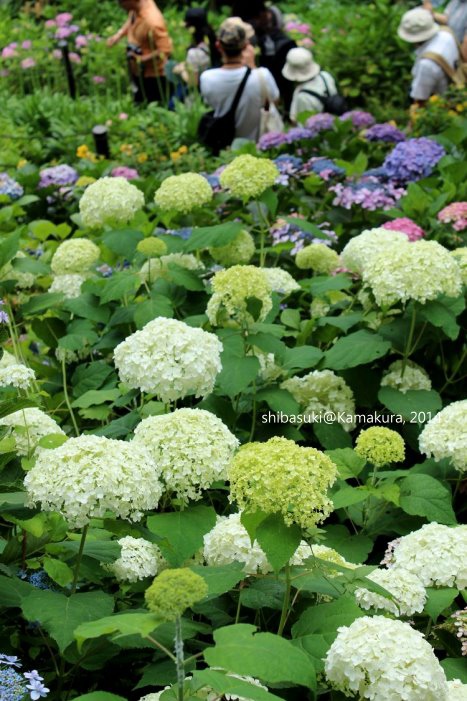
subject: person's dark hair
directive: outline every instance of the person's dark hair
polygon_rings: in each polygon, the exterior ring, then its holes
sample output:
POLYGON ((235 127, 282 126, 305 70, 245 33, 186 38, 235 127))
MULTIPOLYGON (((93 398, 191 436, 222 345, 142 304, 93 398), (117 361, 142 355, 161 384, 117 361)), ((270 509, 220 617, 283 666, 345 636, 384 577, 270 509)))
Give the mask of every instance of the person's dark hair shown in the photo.
POLYGON ((194 28, 193 40, 192 45, 197 46, 207 38, 209 45, 211 64, 214 67, 220 65, 220 56, 216 46, 216 33, 208 21, 207 12, 204 8, 199 7, 188 9, 185 14, 185 26, 194 28))

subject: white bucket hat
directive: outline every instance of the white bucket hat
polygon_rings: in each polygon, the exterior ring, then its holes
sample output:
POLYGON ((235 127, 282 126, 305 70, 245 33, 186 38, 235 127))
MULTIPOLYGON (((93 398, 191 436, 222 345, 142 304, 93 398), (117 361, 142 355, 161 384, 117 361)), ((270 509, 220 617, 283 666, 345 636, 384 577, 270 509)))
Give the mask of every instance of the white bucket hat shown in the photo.
POLYGON ((320 66, 314 61, 312 53, 305 48, 300 47, 290 49, 286 58, 286 63, 282 71, 282 75, 288 80, 296 82, 305 82, 317 76, 320 71, 320 66))
POLYGON ((423 8, 415 8, 403 14, 398 29, 398 36, 409 43, 422 43, 427 41, 436 35, 440 28, 433 18, 431 12, 423 8))

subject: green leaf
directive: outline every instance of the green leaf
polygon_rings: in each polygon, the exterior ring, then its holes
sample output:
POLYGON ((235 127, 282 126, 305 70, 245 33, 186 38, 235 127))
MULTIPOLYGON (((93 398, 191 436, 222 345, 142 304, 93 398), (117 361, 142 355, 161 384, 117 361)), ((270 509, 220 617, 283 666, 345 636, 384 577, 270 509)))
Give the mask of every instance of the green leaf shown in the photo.
POLYGON ((238 582, 244 579, 245 575, 243 571, 243 564, 238 562, 234 562, 227 565, 218 567, 202 566, 192 566, 190 569, 204 578, 208 586, 208 597, 218 596, 227 592, 234 588, 238 582))
POLYGON ((23 600, 33 592, 37 591, 34 586, 16 577, 12 578, 0 575, 0 605, 5 608, 20 607, 23 600))
POLYGON ((361 502, 368 498, 369 492, 366 487, 351 487, 350 485, 346 485, 333 494, 331 496, 335 509, 344 508, 361 502))
POLYGON ((103 691, 94 691, 86 694, 75 697, 73 701, 127 701, 124 697, 107 692, 103 691))
POLYGON ((287 308, 282 311, 280 317, 281 323, 288 327, 298 330, 300 330, 301 321, 300 318, 300 311, 296 309, 291 309, 287 308))
POLYGON ((21 409, 28 408, 36 407, 38 405, 31 400, 18 398, 13 401, 2 401, 0 405, 0 418, 3 418, 21 409))
POLYGON ((327 450, 325 452, 331 459, 338 468, 339 476, 343 480, 357 477, 365 466, 366 462, 365 459, 360 456, 351 448, 340 448, 342 449, 327 450))
POLYGON ((100 591, 75 594, 69 597, 57 592, 36 590, 22 601, 21 607, 26 620, 33 622, 38 621, 55 641, 62 653, 73 641, 73 633, 77 627, 85 622, 94 620, 103 614, 109 614, 113 611, 114 601, 112 597, 100 591))
POLYGON ((345 526, 338 524, 331 524, 326 526, 325 535, 323 543, 329 547, 333 548, 347 560, 354 563, 360 564, 366 560, 373 547, 373 542, 368 536, 360 535, 351 535, 349 531, 345 526))
POLYGON ((203 282, 195 272, 176 265, 174 263, 170 263, 168 267, 168 279, 177 285, 191 291, 204 291, 204 286, 203 282))
POLYGON ((185 246, 185 251, 188 252, 210 248, 216 248, 224 246, 232 241, 237 237, 244 226, 241 222, 225 222, 225 223, 208 227, 194 228, 190 237, 185 246))
POLYGON ((311 279, 308 283, 309 290, 314 297, 320 297, 325 293, 329 291, 347 289, 352 286, 352 280, 350 276, 345 274, 340 274, 333 276, 318 276, 311 279))
MULTIPOLYGON (((85 556, 92 558, 105 563, 113 562, 120 557, 121 551, 121 547, 116 540, 92 540, 89 536, 85 543, 83 552, 85 556)), ((64 541, 57 543, 51 543, 46 546, 47 552, 54 554, 59 554, 63 552, 70 553, 77 556, 81 542, 77 541, 64 541)))
POLYGON ((59 306, 61 302, 65 299, 63 293, 44 293, 46 294, 35 295, 27 302, 22 307, 22 311, 25 316, 33 315, 45 312, 54 307, 59 306))
POLYGON ((253 381, 257 377, 260 367, 259 361, 255 356, 240 357, 224 352, 221 354, 222 369, 217 378, 217 384, 222 393, 230 397, 234 397, 244 391, 253 381))
POLYGON ((350 435, 346 432, 341 424, 336 421, 333 416, 333 423, 319 422, 313 422, 313 430, 321 445, 325 449, 336 448, 343 449, 348 448, 353 444, 350 435))
POLYGON ((426 589, 427 599, 424 610, 430 617, 435 624, 441 613, 451 605, 459 593, 457 589, 451 588, 442 588, 438 589, 428 588, 426 589))
POLYGON ((72 402, 72 407, 81 408, 88 408, 92 406, 100 405, 106 402, 114 402, 120 395, 120 391, 117 389, 111 389, 109 390, 90 390, 86 392, 77 399, 72 402))
POLYGON ((219 667, 233 673, 250 676, 258 678, 267 684, 277 684, 283 682, 289 682, 312 689, 316 689, 316 677, 308 656, 294 647, 290 641, 270 633, 256 633, 255 626, 247 624, 238 624, 221 628, 214 632, 215 646, 204 651, 204 656, 208 664, 213 667, 219 667))
POLYGON ((421 309, 421 316, 430 323, 437 328, 441 328, 444 332, 451 340, 455 340, 459 336, 460 327, 456 321, 455 313, 439 300, 433 300, 425 303, 421 309))
POLYGON ((131 262, 135 254, 137 245, 145 236, 140 231, 128 229, 123 229, 121 230, 112 230, 104 233, 103 240, 104 244, 113 252, 131 262))
POLYGON ((147 323, 160 316, 171 318, 173 317, 173 305, 170 299, 162 295, 158 295, 156 298, 152 298, 138 304, 134 315, 134 320, 137 327, 139 329, 143 328, 147 323))
POLYGON ((294 348, 287 348, 284 356, 283 365, 284 368, 290 371, 300 369, 308 369, 316 366, 323 356, 323 352, 318 348, 311 346, 299 346, 294 348))
POLYGON ((138 635, 144 638, 152 632, 160 625, 165 622, 152 613, 138 613, 125 613, 108 616, 75 626, 74 635, 80 649, 86 640, 100 637, 104 635, 109 635, 118 634, 116 638, 131 635, 138 635))
POLYGON ((429 416, 438 412, 442 407, 442 401, 440 396, 435 390, 408 390, 405 394, 391 387, 382 387, 378 394, 379 401, 395 415, 400 415, 407 421, 414 423, 419 423, 418 419, 420 415, 425 416, 425 421, 433 417, 429 416))
POLYGON ((300 406, 288 391, 280 388, 274 388, 261 390, 257 393, 257 401, 265 401, 272 410, 276 412, 282 412, 289 415, 298 415, 300 411, 300 406))
POLYGON ((13 258, 17 253, 19 248, 20 232, 15 232, 3 238, 0 242, 0 269, 13 258))
POLYGON ((68 440, 68 438, 66 435, 55 433, 56 434, 51 434, 44 436, 39 440, 38 445, 43 448, 50 449, 54 449, 60 446, 68 440))
POLYGON ((201 684, 213 690, 219 697, 223 697, 227 694, 231 694, 235 698, 239 698, 248 699, 248 701, 282 701, 281 697, 279 697, 256 685, 240 679, 227 675, 220 671, 209 669, 197 671, 193 674, 194 684, 201 684))
POLYGON ((440 482, 429 475, 425 474, 410 474, 400 482, 400 506, 404 512, 413 515, 425 517, 429 521, 435 521, 443 524, 450 525, 457 523, 455 514, 452 508, 452 496, 451 491, 440 482))
POLYGON ((262 520, 256 530, 256 538, 260 546, 266 554, 268 561, 277 572, 290 561, 301 541, 301 528, 295 524, 289 527, 285 524, 282 516, 277 514, 273 514, 262 520))
POLYGON ((73 571, 67 564, 59 560, 45 557, 43 563, 44 569, 50 578, 59 585, 63 587, 67 585, 73 581, 73 571))
POLYGON ((458 679, 465 684, 467 684, 467 659, 447 658, 441 661, 441 665, 445 672, 447 679, 450 680, 458 679))
POLYGON ((125 297, 133 295, 136 290, 140 285, 140 279, 137 274, 129 271, 121 271, 114 274, 112 277, 105 280, 105 284, 100 292, 101 303, 106 303, 110 301, 117 300, 123 301, 125 297))
POLYGON ((386 355, 391 348, 391 344, 376 333, 365 330, 359 330, 345 337, 339 338, 332 348, 325 353, 323 367, 335 370, 341 370, 369 363, 386 355))
POLYGON ((211 506, 197 505, 189 507, 183 511, 156 514, 148 517, 147 524, 150 531, 163 539, 158 545, 169 563, 174 566, 181 566, 186 560, 197 552, 203 546, 203 536, 213 528, 216 522, 216 512, 211 506))
POLYGON ((77 316, 99 323, 107 323, 110 315, 110 311, 107 307, 99 306, 97 297, 91 294, 85 293, 76 298, 64 300, 63 308, 72 312, 77 316))

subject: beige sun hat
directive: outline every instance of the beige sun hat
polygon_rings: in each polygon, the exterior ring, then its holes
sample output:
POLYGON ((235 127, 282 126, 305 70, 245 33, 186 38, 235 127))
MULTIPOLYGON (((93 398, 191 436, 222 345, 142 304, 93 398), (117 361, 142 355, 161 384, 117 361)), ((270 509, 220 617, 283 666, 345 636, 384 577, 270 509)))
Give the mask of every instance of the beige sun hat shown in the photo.
POLYGON ((402 17, 398 29, 398 36, 402 39, 410 43, 422 43, 429 40, 438 33, 440 26, 435 22, 431 12, 423 8, 418 7, 406 12, 402 17))
POLYGON ((286 63, 282 71, 282 75, 288 80, 296 82, 305 82, 317 76, 320 71, 320 66, 314 61, 312 52, 307 49, 300 47, 290 49, 286 58, 286 63))

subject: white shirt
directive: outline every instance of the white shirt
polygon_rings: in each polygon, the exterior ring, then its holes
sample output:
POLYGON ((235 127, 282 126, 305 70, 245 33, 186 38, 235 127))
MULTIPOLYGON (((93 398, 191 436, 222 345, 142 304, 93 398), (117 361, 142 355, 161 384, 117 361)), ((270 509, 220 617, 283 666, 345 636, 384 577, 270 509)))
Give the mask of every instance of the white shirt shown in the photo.
POLYGON ((337 90, 336 85, 333 77, 327 72, 321 70, 321 73, 311 80, 304 83, 300 83, 295 89, 290 109, 290 120, 295 121, 298 114, 308 111, 319 112, 323 112, 324 109, 323 104, 319 99, 302 91, 305 90, 310 90, 326 97, 326 86, 324 80, 326 81, 330 95, 337 95, 337 90))
POLYGON ((441 55, 448 63, 451 67, 455 67, 459 59, 459 53, 456 42, 453 36, 447 31, 440 30, 434 37, 421 45, 416 51, 417 58, 412 71, 413 78, 410 95, 415 100, 426 100, 432 95, 440 95, 447 91, 450 82, 448 77, 442 68, 431 59, 421 58, 424 53, 431 52, 441 55))
MULTIPOLYGON (((279 98, 279 91, 275 81, 269 70, 263 67, 252 71, 247 81, 236 112, 236 132, 235 136, 250 139, 255 141, 259 138, 262 102, 262 89, 258 71, 261 71, 267 87, 268 97, 272 104, 279 98)), ((235 69, 216 68, 204 71, 200 78, 200 87, 201 95, 209 106, 215 110, 215 116, 222 116, 227 112, 232 104, 235 94, 245 74, 246 68, 242 67, 235 69)))

